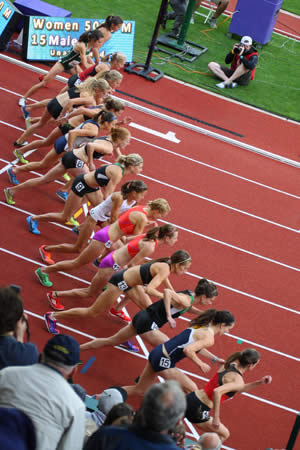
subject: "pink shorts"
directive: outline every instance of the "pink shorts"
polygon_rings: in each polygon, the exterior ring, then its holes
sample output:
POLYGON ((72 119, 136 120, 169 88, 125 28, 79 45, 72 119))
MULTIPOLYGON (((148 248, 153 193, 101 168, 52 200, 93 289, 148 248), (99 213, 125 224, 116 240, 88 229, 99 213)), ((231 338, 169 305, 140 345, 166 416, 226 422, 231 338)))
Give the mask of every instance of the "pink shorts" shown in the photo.
POLYGON ((106 248, 110 248, 114 242, 110 241, 108 233, 109 226, 107 226, 102 229, 98 231, 94 234, 93 239, 98 241, 104 243, 104 244, 106 248))
POLYGON ((111 268, 116 272, 117 272, 122 268, 114 261, 113 256, 114 252, 111 252, 105 257, 101 260, 99 267, 99 269, 102 268, 111 268))

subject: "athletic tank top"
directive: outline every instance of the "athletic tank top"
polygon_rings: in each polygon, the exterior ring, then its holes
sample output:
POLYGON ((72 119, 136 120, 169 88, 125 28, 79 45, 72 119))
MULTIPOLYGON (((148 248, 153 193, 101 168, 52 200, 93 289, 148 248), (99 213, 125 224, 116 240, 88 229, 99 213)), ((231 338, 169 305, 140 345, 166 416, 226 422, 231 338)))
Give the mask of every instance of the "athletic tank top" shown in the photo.
POLYGON ((185 358, 186 356, 184 352, 185 347, 195 342, 194 341, 193 335, 196 330, 192 327, 186 329, 168 341, 164 343, 165 348, 171 360, 172 364, 176 364, 179 361, 185 358))
POLYGON ((124 169, 119 163, 115 163, 113 164, 109 164, 102 166, 99 168, 95 170, 94 176, 97 183, 100 187, 108 186, 106 185, 108 184, 110 179, 109 178, 106 174, 106 170, 108 166, 115 165, 121 167, 123 173, 124 173, 124 169))
MULTIPOLYGON (((162 299, 153 303, 145 309, 150 316, 152 321, 156 324, 158 328, 160 328, 167 323, 167 319, 165 307, 163 299, 162 299)), ((190 307, 183 309, 178 309, 171 305, 171 316, 175 319, 184 314, 192 305, 194 301, 194 298, 192 294, 192 291, 188 290, 184 290, 182 291, 177 291, 177 293, 181 293, 190 296, 191 300, 190 307)))
POLYGON ((78 98, 80 97, 80 93, 77 89, 76 87, 73 87, 71 88, 67 91, 70 99, 78 98))
POLYGON ((129 235, 133 233, 135 226, 135 224, 134 224, 130 221, 129 216, 131 212, 137 211, 141 212, 147 216, 147 214, 145 210, 144 210, 146 206, 137 206, 133 208, 132 208, 128 211, 120 216, 118 220, 118 223, 120 228, 123 232, 125 235, 129 235))
MULTIPOLYGON (((114 194, 110 194, 105 200, 95 207, 90 210, 92 211, 90 212, 95 211, 95 215, 101 219, 98 219, 104 222, 104 221, 109 220, 111 214, 112 204, 112 195, 114 194)), ((125 212, 136 204, 136 201, 134 200, 129 204, 125 198, 122 203, 119 210, 119 215, 120 215, 125 212)))
MULTIPOLYGON (((208 382, 203 388, 208 398, 212 401, 213 401, 213 393, 214 389, 222 385, 223 385, 223 379, 224 375, 230 372, 234 372, 243 375, 235 368, 236 367, 232 364, 228 370, 225 370, 221 372, 217 372, 208 382)), ((232 391, 222 395, 221 399, 221 403, 228 399, 233 397, 236 393, 236 391, 232 391)))
MULTIPOLYGON (((81 57, 79 52, 75 51, 74 47, 72 47, 68 52, 68 53, 60 58, 59 58, 58 62, 59 62, 64 65, 68 65, 73 67, 81 63, 81 57)), ((84 44, 86 47, 86 55, 88 55, 90 53, 91 49, 87 49, 87 45, 85 42, 84 44)))
POLYGON ((79 79, 83 82, 84 80, 90 76, 95 76, 97 72, 96 72, 95 68, 96 69, 97 64, 94 64, 94 65, 84 70, 78 74, 79 79))

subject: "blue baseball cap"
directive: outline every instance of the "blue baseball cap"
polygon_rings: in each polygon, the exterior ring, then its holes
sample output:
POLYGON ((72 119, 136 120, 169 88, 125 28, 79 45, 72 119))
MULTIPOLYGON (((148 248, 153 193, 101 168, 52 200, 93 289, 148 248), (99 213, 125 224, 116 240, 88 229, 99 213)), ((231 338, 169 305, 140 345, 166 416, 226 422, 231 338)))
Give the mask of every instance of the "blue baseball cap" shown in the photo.
POLYGON ((69 335, 59 334, 51 338, 46 344, 43 351, 44 354, 55 361, 59 362, 66 365, 71 366, 78 364, 80 361, 80 350, 79 345, 75 338, 69 335))

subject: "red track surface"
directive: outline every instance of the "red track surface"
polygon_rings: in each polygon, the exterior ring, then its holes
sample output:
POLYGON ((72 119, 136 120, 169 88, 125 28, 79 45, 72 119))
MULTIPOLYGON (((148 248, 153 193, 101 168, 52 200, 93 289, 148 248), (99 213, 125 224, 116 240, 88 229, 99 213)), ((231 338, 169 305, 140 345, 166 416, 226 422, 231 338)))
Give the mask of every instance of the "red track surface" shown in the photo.
MULTIPOLYGON (((259 450, 267 447, 284 448, 295 418, 294 410, 299 408, 299 318, 298 296, 299 288, 299 210, 298 169, 271 160, 134 110, 129 110, 134 122, 162 133, 173 131, 181 142, 177 144, 133 128, 130 152, 139 152, 145 159, 143 176, 149 187, 148 198, 164 197, 169 200, 172 210, 167 220, 178 225, 181 234, 176 249, 185 248, 192 254, 193 262, 189 275, 170 279, 176 288, 194 287, 197 277, 206 276, 220 285, 216 307, 229 309, 235 314, 237 322, 232 335, 217 339, 213 352, 225 356, 240 348, 255 347, 261 351, 262 359, 254 374, 250 374, 247 379, 256 379, 265 374, 272 374, 274 382, 253 392, 254 398, 240 396, 222 407, 222 419, 232 432, 226 446, 241 450, 259 450), (237 336, 245 341, 242 345, 236 343, 237 336)), ((290 145, 282 145, 290 136, 299 133, 299 126, 164 79, 154 85, 137 77, 126 75, 121 91, 174 109, 174 92, 176 92, 176 110, 218 126, 243 134, 242 141, 296 160, 298 151, 290 145), (236 117, 234 123, 227 117, 236 117)), ((41 316, 49 309, 45 296, 46 290, 37 281, 33 271, 41 264, 37 248, 42 244, 70 241, 76 237, 68 230, 53 224, 41 224, 41 237, 29 234, 25 220, 26 215, 60 209, 62 205, 55 196, 57 183, 39 190, 24 192, 17 197, 16 209, 1 202, 2 217, 1 226, 1 282, 21 284, 26 310, 41 316)), ((7 163, 12 160, 12 144, 19 132, 10 126, 23 127, 24 123, 17 105, 16 93, 22 94, 36 79, 36 74, 1 61, 2 87, 12 92, 0 90, 0 100, 6 106, 1 115, 2 153, 0 163, 0 181, 2 189, 9 184, 5 170, 7 163)), ((93 353, 97 360, 85 375, 79 374, 77 380, 93 394, 112 384, 130 384, 143 368, 146 360, 118 349, 105 349, 98 352, 82 354, 85 362, 93 353)), ((72 329, 96 336, 106 336, 118 329, 119 325, 105 316, 93 321, 75 320, 66 322, 72 329)), ((50 276, 56 290, 83 286, 83 280, 90 280, 94 272, 91 266, 73 273, 77 279, 61 274, 50 276)), ((42 348, 49 336, 41 319, 30 317, 32 339, 42 348)), ((57 81, 35 98, 52 97, 61 86, 57 81)), ((185 360, 181 367, 199 376, 195 366, 185 360)), ((66 307, 72 307, 77 303, 71 299, 65 302, 66 307)), ((176 332, 184 327, 185 323, 179 319, 176 332)), ((131 315, 136 312, 136 306, 130 305, 128 309, 131 315)), ((169 249, 164 248, 157 255, 168 255, 169 249)), ((87 339, 75 333, 78 340, 83 342, 87 339)), ((203 386, 203 380, 195 378, 199 386, 203 386)), ((29 175, 23 175, 19 181, 27 179, 29 175)), ((42 154, 42 149, 31 160, 42 154)), ((165 328, 168 335, 175 333, 165 328)), ((65 258, 61 254, 56 260, 65 258)))

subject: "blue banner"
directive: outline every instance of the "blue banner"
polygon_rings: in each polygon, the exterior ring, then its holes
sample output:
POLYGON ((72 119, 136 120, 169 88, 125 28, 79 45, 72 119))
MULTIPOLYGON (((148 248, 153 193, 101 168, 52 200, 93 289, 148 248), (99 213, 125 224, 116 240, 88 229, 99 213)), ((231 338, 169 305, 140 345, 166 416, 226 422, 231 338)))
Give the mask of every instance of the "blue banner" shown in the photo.
MULTIPOLYGON (((26 53, 26 59, 40 61, 44 60, 49 61, 57 61, 61 56, 65 55, 76 42, 80 35, 87 31, 91 31, 104 22, 104 19, 65 18, 57 17, 31 16, 27 18, 29 19, 28 29, 28 37, 24 41, 25 43, 28 39, 26 53)), ((117 51, 124 53, 127 58, 127 62, 132 62, 134 41, 135 25, 135 21, 124 21, 121 29, 112 34, 111 38, 99 49, 100 55, 105 55, 113 53, 117 51)))

